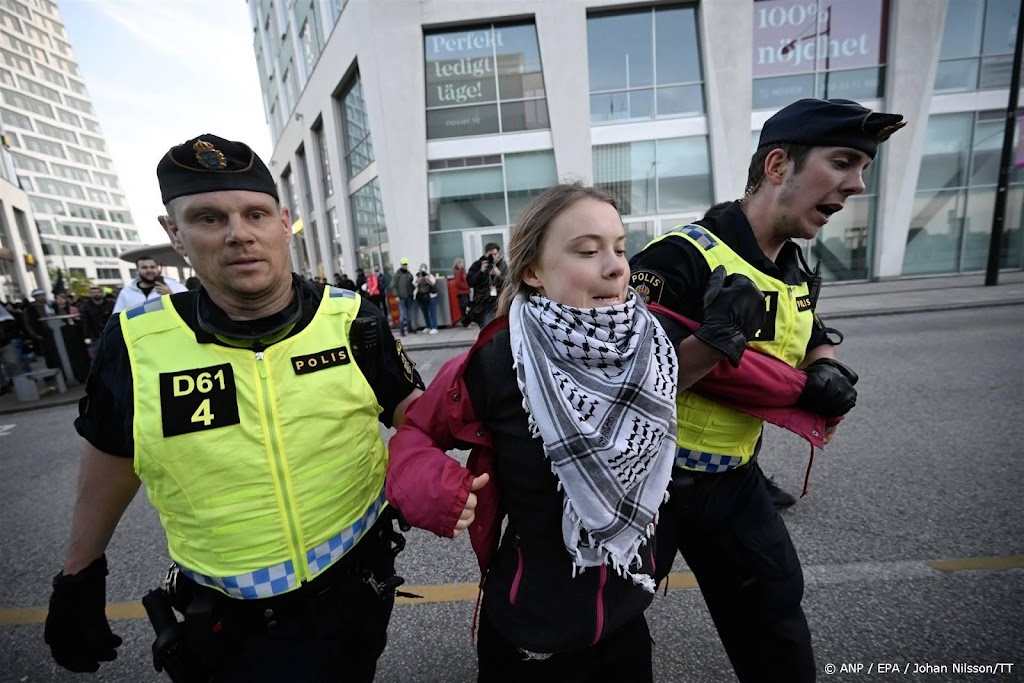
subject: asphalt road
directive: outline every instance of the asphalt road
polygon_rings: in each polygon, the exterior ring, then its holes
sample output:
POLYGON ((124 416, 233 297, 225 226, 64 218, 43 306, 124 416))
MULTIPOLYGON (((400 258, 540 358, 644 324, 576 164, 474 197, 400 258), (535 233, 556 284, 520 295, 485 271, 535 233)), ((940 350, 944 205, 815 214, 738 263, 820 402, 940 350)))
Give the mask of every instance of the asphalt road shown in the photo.
MULTIPOLYGON (((812 630, 821 680, 854 681, 893 678, 918 681, 1024 681, 1024 468, 1020 460, 1024 438, 1024 307, 985 309, 840 320, 847 338, 840 355, 861 374, 859 404, 831 445, 816 454, 809 494, 784 515, 802 559, 808 584, 804 604, 812 630), (954 664, 992 665, 1010 663, 995 674, 955 673, 954 664)), ((80 444, 71 424, 76 409, 67 407, 0 417, 0 600, 0 682, 84 680, 54 666, 42 641, 41 615, 48 599, 50 579, 59 568, 70 522, 80 444)), ((377 681, 417 683, 475 681, 475 654, 468 634, 474 595, 463 587, 443 585, 477 580, 467 538, 448 541, 413 531, 399 568, 411 585, 430 585, 433 602, 397 605, 391 624, 389 646, 380 663, 377 681)), ((113 613, 129 615, 112 623, 125 640, 116 662, 104 666, 93 681, 165 681, 152 670, 149 653, 153 633, 131 604, 159 582, 169 561, 155 514, 141 494, 130 508, 111 544, 108 598, 113 613)), ((733 676, 697 589, 680 588, 658 597, 648 614, 655 643, 656 681, 730 681, 733 676)), ((799 491, 810 448, 781 431, 770 428, 761 463, 789 491, 799 491)), ((431 378, 451 352, 433 351, 413 355, 425 377, 431 378)), ((678 559, 675 571, 686 572, 678 559)))

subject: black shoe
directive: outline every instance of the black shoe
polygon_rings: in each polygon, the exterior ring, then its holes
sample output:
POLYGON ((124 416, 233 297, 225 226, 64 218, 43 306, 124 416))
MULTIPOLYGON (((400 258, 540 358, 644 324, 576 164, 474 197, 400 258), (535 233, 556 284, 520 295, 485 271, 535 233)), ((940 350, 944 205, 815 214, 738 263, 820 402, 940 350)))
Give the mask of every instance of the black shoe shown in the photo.
POLYGON ((782 489, 775 483, 773 478, 765 477, 765 484, 772 502, 775 508, 780 510, 793 506, 798 500, 791 494, 782 489))

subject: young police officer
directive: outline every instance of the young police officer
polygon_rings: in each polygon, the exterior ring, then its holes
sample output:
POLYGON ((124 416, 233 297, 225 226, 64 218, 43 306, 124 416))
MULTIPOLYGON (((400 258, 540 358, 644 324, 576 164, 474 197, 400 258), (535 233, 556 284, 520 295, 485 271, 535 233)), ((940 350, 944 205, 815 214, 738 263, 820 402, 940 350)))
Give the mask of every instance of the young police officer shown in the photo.
POLYGON ((189 260, 204 284, 198 291, 166 296, 113 317, 105 330, 75 427, 86 440, 71 538, 63 571, 56 578, 44 635, 58 664, 74 671, 96 671, 100 661, 114 660, 121 639, 112 634, 104 614, 106 563, 104 551, 118 522, 142 481, 164 527, 170 554, 179 570, 172 597, 185 619, 177 660, 161 662, 170 670, 183 668, 181 652, 196 680, 371 680, 385 644, 395 585, 392 519, 383 496, 386 453, 377 423, 401 425, 406 407, 421 391, 423 383, 391 335, 380 309, 347 290, 316 288, 291 273, 288 249, 291 233, 288 208, 280 207, 274 180, 260 158, 246 145, 205 134, 169 150, 156 169, 168 215, 160 219, 175 249, 189 260))
POLYGON ((863 173, 875 156, 877 146, 904 124, 901 116, 873 112, 851 101, 806 99, 787 106, 765 123, 751 164, 744 198, 728 206, 718 217, 680 228, 648 245, 632 262, 634 287, 643 284, 650 300, 703 325, 679 344, 678 451, 671 498, 661 513, 658 572, 668 573, 677 546, 695 575, 739 681, 810 681, 816 677, 809 630, 801 606, 803 579, 797 555, 782 519, 774 509, 762 477, 752 465, 761 444, 762 420, 713 402, 687 390, 725 357, 736 366, 747 344, 806 372, 808 381, 796 405, 827 417, 841 416, 854 405, 856 375, 835 360, 835 340, 813 312, 820 278, 808 272, 795 239, 812 239, 851 196, 864 191, 863 173), (719 304, 724 296, 732 305, 724 315, 719 304))

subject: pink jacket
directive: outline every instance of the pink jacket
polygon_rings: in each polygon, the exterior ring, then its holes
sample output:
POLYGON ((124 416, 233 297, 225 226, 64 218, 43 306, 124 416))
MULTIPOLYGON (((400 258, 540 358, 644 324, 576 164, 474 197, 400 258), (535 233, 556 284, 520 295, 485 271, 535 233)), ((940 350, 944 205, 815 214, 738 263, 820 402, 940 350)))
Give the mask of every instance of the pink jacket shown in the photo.
POLYGON ((400 511, 410 525, 450 538, 467 501, 473 479, 486 471, 490 475, 490 482, 477 492, 476 516, 468 531, 482 574, 486 573, 500 538, 500 523, 503 516, 498 495, 491 436, 474 412, 463 377, 469 359, 476 350, 487 343, 495 333, 508 326, 507 317, 503 316, 484 327, 472 349, 446 362, 424 393, 406 409, 406 421, 389 442, 389 459, 386 484, 386 497, 400 511), (471 451, 466 468, 446 454, 447 450, 470 447, 471 451))

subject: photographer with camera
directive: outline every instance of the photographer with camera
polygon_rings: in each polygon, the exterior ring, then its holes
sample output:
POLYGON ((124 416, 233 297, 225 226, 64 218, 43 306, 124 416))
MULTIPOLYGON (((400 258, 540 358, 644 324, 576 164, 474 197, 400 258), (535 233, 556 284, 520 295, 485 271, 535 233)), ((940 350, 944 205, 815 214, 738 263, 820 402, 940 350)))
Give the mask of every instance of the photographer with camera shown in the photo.
POLYGON ((501 247, 497 244, 492 242, 485 245, 485 253, 471 265, 467 275, 467 281, 473 289, 473 297, 471 309, 463 320, 463 325, 467 326, 472 322, 477 322, 482 328, 494 318, 497 307, 498 295, 504 284, 505 263, 501 256, 501 247))
POLYGON ((431 334, 437 334, 437 318, 436 313, 437 303, 436 299, 437 295, 436 280, 435 276, 430 273, 427 264, 421 264, 415 278, 414 287, 416 300, 423 315, 425 325, 431 334))
POLYGON ((116 314, 123 310, 133 308, 144 304, 149 301, 158 299, 165 294, 171 294, 188 291, 186 287, 173 278, 161 276, 161 266, 157 260, 150 256, 141 256, 136 262, 138 276, 132 283, 121 289, 112 313, 116 314))

